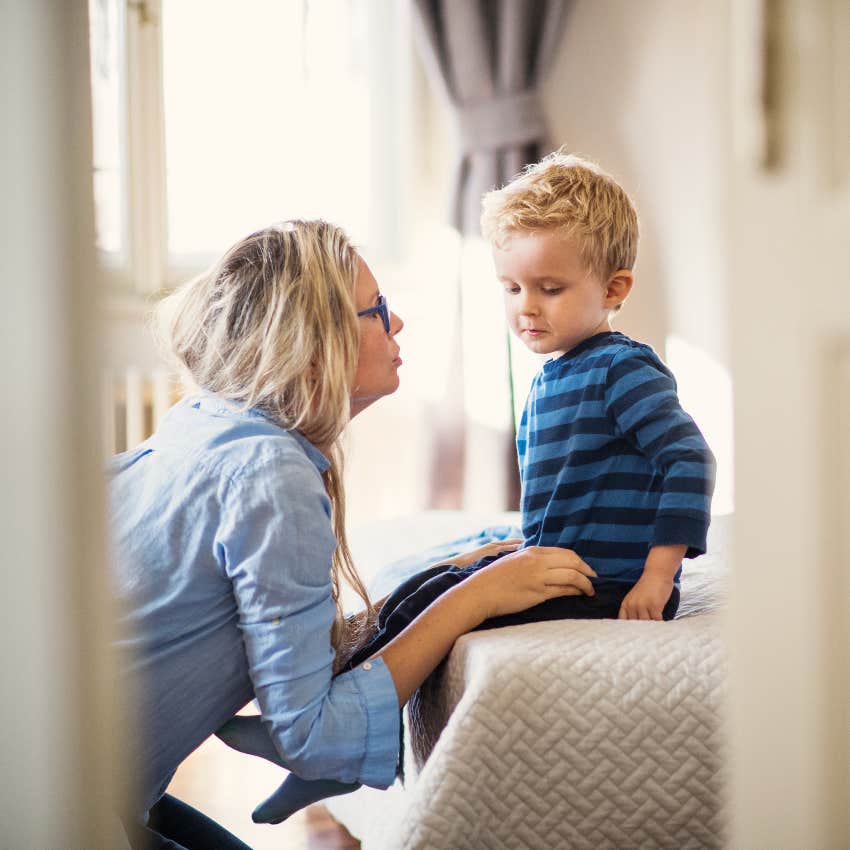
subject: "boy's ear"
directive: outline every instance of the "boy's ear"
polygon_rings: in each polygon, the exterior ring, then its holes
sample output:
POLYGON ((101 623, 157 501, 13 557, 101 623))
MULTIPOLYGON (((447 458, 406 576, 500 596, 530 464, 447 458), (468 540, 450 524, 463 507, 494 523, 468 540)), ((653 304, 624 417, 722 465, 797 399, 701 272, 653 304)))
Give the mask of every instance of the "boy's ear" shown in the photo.
POLYGON ((632 288, 634 281, 634 276, 631 270, 625 269, 619 269, 609 279, 606 285, 606 307, 613 309, 617 309, 627 298, 632 288))

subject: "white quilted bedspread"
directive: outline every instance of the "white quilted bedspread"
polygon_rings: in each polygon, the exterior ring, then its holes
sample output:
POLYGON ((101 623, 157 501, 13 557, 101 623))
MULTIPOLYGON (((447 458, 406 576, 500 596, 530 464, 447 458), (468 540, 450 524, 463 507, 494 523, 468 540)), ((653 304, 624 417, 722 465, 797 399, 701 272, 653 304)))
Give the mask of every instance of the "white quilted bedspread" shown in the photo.
POLYGON ((384 792, 367 789, 327 802, 332 814, 361 839, 364 850, 475 850, 487 848, 599 850, 718 848, 723 843, 721 808, 723 780, 720 721, 725 662, 716 613, 705 613, 668 623, 601 620, 544 622, 474 633, 461 637, 439 674, 432 677, 408 710, 407 782, 384 792))
MULTIPOLYGON (((669 623, 598 621, 547 622, 478 633, 460 639, 447 663, 441 687, 430 688, 420 712, 428 717, 428 726, 445 726, 419 776, 409 775, 404 794, 365 790, 333 802, 332 812, 346 823, 345 806, 355 804, 366 817, 349 826, 363 841, 364 850, 494 848, 570 848, 590 850, 640 848, 712 848, 722 845, 720 810, 722 778, 718 721, 723 677, 723 652, 712 613, 669 623), (376 797, 371 817, 361 797, 376 797)), ((428 751, 428 733, 414 748, 428 751)))

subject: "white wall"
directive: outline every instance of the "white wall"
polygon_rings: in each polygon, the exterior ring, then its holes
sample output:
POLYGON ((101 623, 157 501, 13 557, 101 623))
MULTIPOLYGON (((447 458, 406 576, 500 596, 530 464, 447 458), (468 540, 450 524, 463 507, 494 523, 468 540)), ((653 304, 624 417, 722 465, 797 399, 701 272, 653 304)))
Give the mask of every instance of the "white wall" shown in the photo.
POLYGON ((719 460, 714 509, 721 512, 733 508, 732 467, 733 459, 727 316, 727 237, 728 107, 728 43, 724 5, 713 0, 646 0, 640 4, 623 0, 578 0, 568 16, 562 48, 552 73, 545 83, 543 101, 552 141, 597 161, 621 182, 637 205, 641 229, 635 289, 614 327, 653 346, 675 371, 684 408, 697 420, 719 460))
POLYGON ((724 362, 728 362, 725 314, 725 225, 723 211, 726 164, 724 160, 726 63, 720 4, 709 0, 683 3, 672 0, 647 0, 643 2, 578 0, 568 17, 565 36, 558 61, 544 88, 544 104, 553 142, 595 159, 619 179, 637 203, 642 231, 635 292, 618 322, 624 332, 639 336, 663 352, 667 333, 676 332, 724 362))

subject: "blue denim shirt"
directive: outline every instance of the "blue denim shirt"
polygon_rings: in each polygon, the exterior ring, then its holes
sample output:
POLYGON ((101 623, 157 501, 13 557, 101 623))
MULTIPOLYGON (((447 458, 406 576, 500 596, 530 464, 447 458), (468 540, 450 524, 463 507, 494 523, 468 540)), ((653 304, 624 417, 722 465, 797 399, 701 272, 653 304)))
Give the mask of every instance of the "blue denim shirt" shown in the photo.
POLYGON ((299 433, 285 431, 255 411, 237 412, 215 396, 205 395, 181 402, 169 412, 154 435, 137 448, 112 459, 110 489, 114 575, 119 611, 119 687, 137 691, 136 746, 142 765, 136 814, 141 815, 161 796, 180 762, 247 702, 256 696, 267 728, 285 765, 304 778, 327 778, 384 788, 393 783, 398 755, 399 711, 393 680, 382 658, 332 679, 333 650, 329 638, 336 609, 331 594, 330 566, 335 543, 330 521, 330 505, 321 476, 329 461, 299 433))

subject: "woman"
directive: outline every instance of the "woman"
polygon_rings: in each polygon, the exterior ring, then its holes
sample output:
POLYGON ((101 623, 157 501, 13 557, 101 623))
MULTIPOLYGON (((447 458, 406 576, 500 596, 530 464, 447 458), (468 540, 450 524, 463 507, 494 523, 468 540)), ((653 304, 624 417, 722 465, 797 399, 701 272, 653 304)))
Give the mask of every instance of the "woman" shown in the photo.
POLYGON ((121 672, 136 688, 141 768, 136 798, 124 821, 131 843, 168 847, 245 847, 242 843, 200 813, 163 793, 180 762, 251 699, 258 699, 264 722, 284 764, 298 775, 387 787, 393 782, 398 754, 399 709, 461 636, 487 618, 524 609, 554 596, 592 593, 589 568, 564 549, 527 549, 505 556, 440 598, 367 664, 333 678, 334 662, 356 639, 340 608, 340 582, 346 579, 365 601, 369 618, 375 611, 352 563, 345 536, 340 436, 349 418, 398 388, 400 318, 388 310, 372 273, 340 229, 321 221, 292 221, 259 231, 236 244, 207 272, 166 298, 160 308, 167 341, 176 359, 201 392, 173 407, 150 440, 113 460, 110 490, 117 590, 121 612, 121 672))

